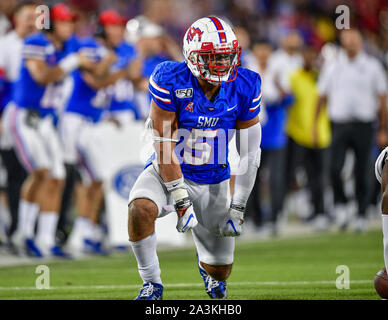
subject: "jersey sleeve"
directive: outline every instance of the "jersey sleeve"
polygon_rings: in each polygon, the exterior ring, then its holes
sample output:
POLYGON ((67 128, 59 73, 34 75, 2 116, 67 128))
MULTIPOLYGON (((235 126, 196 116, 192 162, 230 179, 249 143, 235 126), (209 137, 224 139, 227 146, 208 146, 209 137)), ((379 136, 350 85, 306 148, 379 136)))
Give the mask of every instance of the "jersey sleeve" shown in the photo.
POLYGON ((172 96, 173 90, 173 85, 172 81, 168 75, 168 69, 164 63, 160 63, 155 69, 151 75, 149 79, 149 88, 150 98, 161 108, 168 111, 176 112, 177 108, 175 104, 172 96))
POLYGON ((240 113, 238 117, 238 120, 245 121, 250 120, 254 118, 259 114, 261 107, 261 101, 262 97, 261 88, 261 79, 259 75, 260 74, 256 74, 252 81, 253 81, 252 85, 253 89, 251 94, 247 97, 246 101, 243 105, 240 111, 240 113))
POLYGON ((47 49, 48 43, 43 38, 36 36, 31 36, 26 39, 23 44, 22 51, 22 56, 24 59, 28 59, 32 58, 41 60, 45 60, 46 59, 47 49))

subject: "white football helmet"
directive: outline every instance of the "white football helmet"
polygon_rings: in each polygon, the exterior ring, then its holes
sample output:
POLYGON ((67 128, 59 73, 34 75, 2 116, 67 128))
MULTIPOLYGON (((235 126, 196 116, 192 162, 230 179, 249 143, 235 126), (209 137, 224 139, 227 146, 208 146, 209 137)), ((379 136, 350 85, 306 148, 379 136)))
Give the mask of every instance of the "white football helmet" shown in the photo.
POLYGON ((186 32, 183 41, 183 52, 185 59, 187 65, 195 77, 201 78, 211 83, 216 85, 222 82, 230 82, 235 80, 240 62, 241 48, 238 43, 236 36, 230 25, 219 18, 213 16, 209 16, 198 20, 193 23, 186 32))

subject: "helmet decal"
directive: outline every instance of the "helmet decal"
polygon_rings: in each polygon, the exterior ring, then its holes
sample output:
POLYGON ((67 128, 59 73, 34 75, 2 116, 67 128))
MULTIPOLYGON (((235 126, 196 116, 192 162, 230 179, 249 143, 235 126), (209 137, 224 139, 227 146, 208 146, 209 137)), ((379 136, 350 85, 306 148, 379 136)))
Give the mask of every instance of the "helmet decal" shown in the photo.
POLYGON ((198 36, 198 41, 201 41, 201 39, 203 32, 199 28, 191 27, 187 33, 187 37, 186 38, 187 42, 189 42, 193 40, 196 35, 198 36))
POLYGON ((231 82, 236 78, 238 69, 240 62, 241 48, 238 43, 236 36, 230 25, 216 16, 208 16, 200 19, 194 22, 188 29, 183 39, 183 52, 186 63, 191 72, 196 78, 200 78, 212 84, 217 85, 223 82, 231 82))
POLYGON ((227 41, 225 32, 223 27, 222 26, 221 22, 215 17, 209 17, 214 24, 216 28, 219 32, 218 33, 220 41, 220 43, 226 43, 227 41))

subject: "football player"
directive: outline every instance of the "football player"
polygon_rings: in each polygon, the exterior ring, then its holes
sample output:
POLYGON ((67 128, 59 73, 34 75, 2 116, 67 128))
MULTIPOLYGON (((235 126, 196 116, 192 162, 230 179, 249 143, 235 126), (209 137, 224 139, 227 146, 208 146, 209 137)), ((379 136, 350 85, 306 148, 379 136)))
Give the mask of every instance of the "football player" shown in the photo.
POLYGON ((21 165, 12 147, 12 139, 10 135, 9 125, 7 113, 13 108, 7 108, 12 97, 14 86, 18 78, 22 55, 22 50, 24 38, 37 31, 35 25, 37 15, 35 14, 36 4, 32 2, 24 2, 17 6, 13 14, 13 19, 15 28, 6 35, 0 39, 0 47, 8 50, 1 50, 0 55, 0 87, 3 94, 0 100, 0 106, 2 123, 2 127, 0 139, 0 148, 1 156, 7 171, 7 186, 6 188, 8 201, 11 214, 11 223, 8 234, 11 235, 16 229, 20 190, 22 184, 26 177, 26 173, 24 169, 21 165))
POLYGON ((68 54, 63 44, 67 41, 73 32, 74 16, 66 5, 60 3, 50 8, 50 28, 40 33, 33 34, 25 39, 22 51, 22 62, 18 80, 15 85, 13 98, 14 102, 13 108, 9 113, 9 124, 15 150, 21 162, 29 174, 22 187, 17 230, 12 236, 11 241, 19 251, 26 249, 28 254, 39 257, 46 255, 67 256, 55 243, 55 238, 63 181, 65 174, 62 150, 54 125, 56 98, 60 97, 61 80, 78 67, 89 66, 89 61, 77 54, 68 54), (39 218, 36 239, 34 239, 35 224, 39 213, 39 218))
MULTIPOLYGON (((113 36, 109 37, 109 31, 97 34, 98 40, 94 38, 79 39, 77 50, 94 61, 95 67, 91 70, 77 70, 72 74, 74 85, 73 91, 60 121, 60 131, 64 145, 67 163, 77 164, 83 181, 77 189, 77 217, 66 245, 67 249, 77 256, 86 252, 90 253, 105 254, 106 252, 101 245, 102 232, 99 223, 98 213, 103 199, 104 161, 106 161, 106 155, 103 150, 103 146, 98 142, 98 123, 102 121, 105 113, 111 104, 112 96, 110 87, 120 80, 126 77, 127 71, 128 57, 123 58, 123 54, 130 56, 130 52, 121 52, 125 45, 118 50, 113 36)), ((105 28, 109 25, 118 23, 119 16, 109 11, 100 15, 99 20, 100 27, 105 28)))
POLYGON ((154 227, 155 219, 168 213, 168 204, 174 203, 177 220, 176 228, 180 232, 192 231, 197 251, 198 267, 208 295, 212 298, 227 298, 226 280, 231 272, 234 257, 235 237, 241 235, 246 203, 253 186, 260 159, 261 128, 258 117, 261 99, 261 80, 258 73, 239 67, 241 50, 231 26, 221 19, 212 16, 199 19, 190 26, 183 39, 184 62, 165 61, 156 67, 149 80, 149 90, 152 98, 148 125, 153 128, 155 152, 132 188, 129 198, 129 214, 128 227, 130 242, 138 264, 139 273, 144 283, 136 300, 158 300, 163 298, 163 287, 156 248, 157 242, 154 227), (233 196, 231 197, 229 188, 230 168, 228 161, 228 142, 233 136, 236 132, 236 145, 240 155, 240 165, 235 181, 233 196))
MULTIPOLYGON (((136 53, 134 47, 124 41, 125 19, 119 15, 115 10, 106 10, 100 14, 99 19, 100 28, 99 37, 105 46, 115 52, 118 58, 116 62, 110 67, 110 72, 114 73, 120 70, 128 67, 135 57, 136 53)), ((111 120, 115 121, 118 125, 123 126, 128 125, 135 118, 139 118, 137 107, 134 98, 134 88, 132 82, 124 76, 106 89, 111 93, 111 99, 108 116, 111 120)))
POLYGON ((388 167, 387 163, 388 155, 388 147, 386 147, 380 154, 376 161, 375 166, 375 172, 377 180, 381 183, 382 197, 382 203, 381 207, 382 215, 382 223, 383 239, 384 257, 385 267, 388 271, 388 167))

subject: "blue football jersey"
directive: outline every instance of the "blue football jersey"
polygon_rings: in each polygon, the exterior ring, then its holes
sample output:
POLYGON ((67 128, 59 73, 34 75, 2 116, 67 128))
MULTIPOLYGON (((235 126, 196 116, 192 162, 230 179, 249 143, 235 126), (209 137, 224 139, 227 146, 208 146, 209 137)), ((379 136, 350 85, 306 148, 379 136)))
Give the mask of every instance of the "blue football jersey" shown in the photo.
POLYGON ((13 100, 19 107, 24 108, 33 109, 39 113, 43 118, 49 114, 56 118, 56 110, 58 105, 62 100, 62 93, 63 79, 45 86, 38 83, 33 79, 25 63, 27 59, 39 59, 45 62, 48 66, 53 67, 58 64, 59 61, 68 55, 70 51, 68 47, 65 43, 61 49, 57 49, 50 41, 46 34, 42 33, 36 33, 26 38, 23 45, 22 52, 22 59, 19 77, 14 86, 13 95, 13 100))
POLYGON ((178 135, 179 141, 176 146, 175 152, 180 162, 184 177, 197 183, 214 184, 230 178, 230 167, 228 161, 228 142, 231 137, 237 120, 247 121, 254 118, 260 113, 261 91, 261 79, 258 73, 239 67, 237 78, 232 82, 222 83, 218 94, 212 102, 207 99, 199 85, 198 81, 191 73, 185 62, 176 62, 168 61, 160 64, 156 67, 150 78, 149 85, 150 96, 160 108, 177 113, 178 121, 178 135))
POLYGON ((44 33, 37 33, 26 38, 22 50, 22 60, 19 78, 15 84, 13 93, 14 95, 13 100, 19 107, 24 108, 33 109, 45 116, 47 109, 51 109, 50 102, 51 88, 54 86, 45 86, 38 83, 33 79, 25 63, 27 59, 37 59, 45 61, 50 66, 56 66, 58 59, 54 45, 52 44, 44 33))
MULTIPOLYGON (((137 110, 136 105, 134 99, 134 88, 132 82, 126 79, 120 79, 111 87, 112 91, 112 95, 111 104, 109 110, 113 112, 116 111, 126 110, 130 110, 136 114, 137 110)), ((115 48, 115 52, 118 58, 116 62, 112 65, 111 70, 112 72, 116 72, 121 69, 126 68, 132 61, 135 58, 136 54, 134 47, 124 42, 115 48)))
MULTIPOLYGON (((84 80, 82 76, 82 72, 79 70, 75 70, 72 74, 74 86, 73 91, 70 97, 65 111, 70 112, 77 113, 82 115, 94 122, 98 122, 101 118, 102 114, 109 106, 111 99, 111 97, 105 89, 97 90, 89 86, 84 80)), ((85 39, 80 39, 77 46, 78 52, 97 62, 101 60, 106 53, 106 49, 93 38, 87 38, 85 39)))

